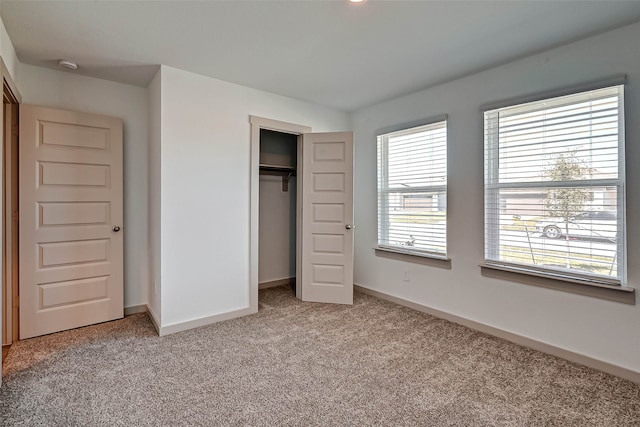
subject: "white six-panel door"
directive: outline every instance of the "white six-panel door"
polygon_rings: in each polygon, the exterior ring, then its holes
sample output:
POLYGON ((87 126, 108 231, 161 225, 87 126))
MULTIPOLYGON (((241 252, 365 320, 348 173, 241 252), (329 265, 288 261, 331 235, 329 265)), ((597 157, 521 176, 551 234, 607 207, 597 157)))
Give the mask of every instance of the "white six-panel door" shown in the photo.
POLYGON ((302 280, 302 300, 307 301, 348 304, 352 304, 353 298, 353 132, 342 132, 340 133, 316 133, 303 135, 302 198, 302 239, 301 258, 302 280))
POLYGON ((122 122, 114 118, 25 105, 21 105, 20 112, 20 302, 20 339, 26 338, 120 318, 123 316, 123 233, 120 229, 123 223, 122 122))

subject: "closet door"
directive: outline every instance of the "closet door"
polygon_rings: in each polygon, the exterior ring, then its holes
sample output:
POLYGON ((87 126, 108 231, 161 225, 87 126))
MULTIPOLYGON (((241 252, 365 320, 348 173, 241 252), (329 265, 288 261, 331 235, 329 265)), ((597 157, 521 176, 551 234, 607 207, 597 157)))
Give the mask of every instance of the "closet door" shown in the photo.
POLYGON ((302 300, 306 301, 349 304, 353 302, 353 132, 341 133, 316 133, 303 135, 302 154, 302 245, 300 253, 301 258, 302 300))

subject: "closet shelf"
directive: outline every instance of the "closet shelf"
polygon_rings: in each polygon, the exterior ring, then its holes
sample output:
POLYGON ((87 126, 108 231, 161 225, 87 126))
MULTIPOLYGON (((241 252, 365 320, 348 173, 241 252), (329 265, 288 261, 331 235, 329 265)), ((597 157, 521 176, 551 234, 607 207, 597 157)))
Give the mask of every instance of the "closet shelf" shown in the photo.
POLYGON ((259 167, 261 171, 270 172, 278 172, 288 174, 294 174, 295 176, 296 168, 292 166, 291 166, 269 165, 271 164, 260 164, 259 167))

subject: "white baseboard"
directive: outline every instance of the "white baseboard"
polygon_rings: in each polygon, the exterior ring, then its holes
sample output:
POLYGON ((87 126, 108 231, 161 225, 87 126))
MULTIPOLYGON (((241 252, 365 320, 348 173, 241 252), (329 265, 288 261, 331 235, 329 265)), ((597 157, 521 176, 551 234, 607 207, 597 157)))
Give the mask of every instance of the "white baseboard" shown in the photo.
POLYGON ((228 320, 248 315, 253 314, 257 311, 253 310, 249 307, 244 308, 227 312, 192 320, 165 325, 160 326, 158 331, 160 336, 163 336, 191 329, 216 323, 222 321, 228 320))
POLYGON ((354 284, 355 289, 363 293, 407 307, 436 317, 441 318, 490 335, 495 336, 520 345, 601 371, 605 372, 636 383, 640 385, 640 372, 635 371, 575 352, 527 337, 510 332, 433 308, 411 301, 382 292, 367 288, 358 284, 354 284))
POLYGON ((159 320, 154 312, 151 307, 147 304, 146 306, 146 310, 149 317, 155 329, 159 336, 161 335, 160 332, 160 324, 159 320))
POLYGON ((147 305, 145 304, 141 304, 139 305, 132 306, 126 307, 124 307, 124 316, 128 316, 134 314, 147 312, 148 310, 147 305))
POLYGON ((261 290, 284 285, 288 285, 292 283, 295 284, 295 277, 291 277, 293 278, 287 278, 264 282, 258 284, 258 289, 261 290))
POLYGON ((148 315, 154 328, 159 336, 163 336, 191 329, 219 322, 252 314, 256 312, 248 307, 241 309, 215 315, 197 319, 161 326, 159 319, 148 304, 135 306, 125 307, 124 311, 126 316, 133 314, 146 312, 148 315))

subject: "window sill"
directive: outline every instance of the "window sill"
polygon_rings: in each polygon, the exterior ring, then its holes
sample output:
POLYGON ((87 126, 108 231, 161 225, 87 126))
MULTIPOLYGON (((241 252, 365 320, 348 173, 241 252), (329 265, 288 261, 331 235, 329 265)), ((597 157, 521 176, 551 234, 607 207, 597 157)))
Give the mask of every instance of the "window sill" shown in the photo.
POLYGON ((389 247, 379 246, 373 248, 376 256, 408 262, 410 262, 432 266, 447 269, 451 269, 451 259, 444 255, 434 254, 423 252, 422 253, 406 251, 389 247))
POLYGON ((511 267, 506 265, 498 265, 485 263, 480 265, 483 276, 551 289, 554 289, 581 295, 599 298, 611 301, 635 305, 635 290, 634 288, 581 281, 577 279, 555 277, 539 272, 526 270, 526 268, 511 267))

